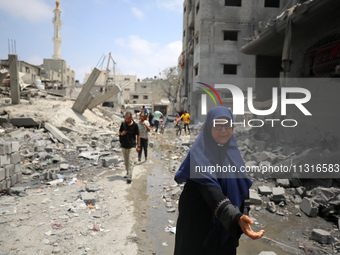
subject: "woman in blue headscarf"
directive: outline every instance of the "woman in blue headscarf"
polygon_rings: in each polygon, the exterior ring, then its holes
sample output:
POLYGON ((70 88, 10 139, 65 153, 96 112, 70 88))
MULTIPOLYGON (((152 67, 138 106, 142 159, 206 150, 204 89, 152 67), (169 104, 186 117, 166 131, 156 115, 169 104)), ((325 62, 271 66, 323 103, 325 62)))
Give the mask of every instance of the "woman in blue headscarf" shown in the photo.
POLYGON ((220 254, 227 255, 235 254, 239 238, 243 232, 252 239, 258 239, 263 236, 264 230, 257 232, 252 231, 250 227, 253 222, 247 215, 243 214, 245 200, 248 196, 249 188, 253 184, 243 171, 244 163, 236 143, 231 125, 232 119, 232 113, 227 107, 219 106, 209 110, 204 127, 175 176, 176 183, 186 182, 179 201, 179 214, 177 222, 175 248, 174 255, 216 255, 220 254))

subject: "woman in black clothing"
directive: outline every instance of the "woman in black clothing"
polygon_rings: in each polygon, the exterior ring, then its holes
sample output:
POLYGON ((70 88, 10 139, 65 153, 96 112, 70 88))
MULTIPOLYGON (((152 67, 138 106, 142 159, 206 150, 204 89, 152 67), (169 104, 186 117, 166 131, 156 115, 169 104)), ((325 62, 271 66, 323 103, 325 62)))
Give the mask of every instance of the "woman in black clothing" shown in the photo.
POLYGON ((239 238, 243 232, 252 239, 258 239, 263 236, 264 230, 257 232, 252 231, 250 227, 253 222, 247 215, 243 214, 244 202, 248 195, 249 189, 252 184, 251 180, 242 171, 244 164, 233 135, 231 126, 232 114, 228 108, 220 106, 214 108, 209 111, 204 127, 175 176, 175 180, 179 183, 186 182, 179 201, 179 214, 177 222, 175 248, 174 255, 230 255, 235 254, 239 238))

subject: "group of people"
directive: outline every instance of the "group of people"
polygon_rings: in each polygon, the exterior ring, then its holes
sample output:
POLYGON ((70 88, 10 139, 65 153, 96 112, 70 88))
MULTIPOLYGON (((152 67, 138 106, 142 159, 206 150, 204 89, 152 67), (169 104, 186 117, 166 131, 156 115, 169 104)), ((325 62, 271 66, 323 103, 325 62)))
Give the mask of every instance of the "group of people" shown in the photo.
MULTIPOLYGON (((232 120, 232 113, 228 108, 221 106, 216 106, 209 111, 203 128, 175 175, 175 180, 178 184, 185 183, 179 202, 174 252, 175 255, 235 255, 239 239, 242 233, 255 240, 261 238, 265 231, 254 232, 251 228, 253 221, 247 214, 249 210, 247 200, 252 182, 243 171, 229 172, 197 172, 197 166, 202 167, 217 166, 240 169, 244 164, 233 133, 232 120)), ((137 135, 137 145, 138 158, 140 161, 143 147, 147 160, 147 142, 150 126, 145 113, 141 113, 138 125, 133 121, 131 113, 125 113, 125 120, 122 124, 119 131, 120 136, 130 139, 131 143, 122 144, 125 165, 127 172, 127 182, 131 184, 132 170, 131 151, 135 149, 137 135)), ((189 132, 190 116, 185 112, 177 122, 182 118, 189 132)))
MULTIPOLYGON (((132 112, 126 112, 124 116, 125 121, 122 122, 119 131, 120 141, 122 149, 124 160, 125 168, 127 173, 125 177, 128 184, 132 183, 132 175, 134 164, 134 158, 132 154, 135 148, 138 154, 138 160, 137 164, 141 164, 142 154, 144 150, 145 162, 149 161, 148 160, 148 143, 149 133, 152 128, 149 121, 152 115, 150 113, 147 108, 143 106, 142 109, 137 116, 138 122, 136 123, 133 119, 132 112)), ((155 132, 158 132, 160 118, 165 116, 159 111, 155 111, 153 116, 155 129, 155 132)))

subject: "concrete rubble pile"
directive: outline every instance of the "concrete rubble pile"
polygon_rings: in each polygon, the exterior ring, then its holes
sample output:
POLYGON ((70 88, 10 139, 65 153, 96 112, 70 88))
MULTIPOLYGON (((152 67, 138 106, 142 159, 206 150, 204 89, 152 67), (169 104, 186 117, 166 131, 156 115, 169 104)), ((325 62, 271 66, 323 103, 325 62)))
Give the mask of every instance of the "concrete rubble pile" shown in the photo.
MULTIPOLYGON (((91 122, 77 123, 73 118, 69 117, 61 124, 59 128, 47 122, 42 123, 43 128, 17 128, 7 123, 3 124, 4 128, 0 139, 0 171, 0 190, 7 189, 17 183, 42 184, 40 183, 54 184, 65 178, 65 173, 77 171, 84 169, 89 169, 94 166, 113 167, 122 168, 122 164, 121 151, 117 133, 120 125, 120 118, 115 122, 111 121, 106 127, 99 123, 91 122)), ((102 113, 98 112, 98 115, 104 116, 102 113)))

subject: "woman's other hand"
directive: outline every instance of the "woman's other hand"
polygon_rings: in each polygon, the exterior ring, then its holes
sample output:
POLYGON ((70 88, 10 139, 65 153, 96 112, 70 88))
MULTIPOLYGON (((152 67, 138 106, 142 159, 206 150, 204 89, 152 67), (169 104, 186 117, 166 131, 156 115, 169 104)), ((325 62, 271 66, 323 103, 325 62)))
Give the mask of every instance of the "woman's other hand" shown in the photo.
POLYGON ((263 236, 265 232, 264 230, 260 230, 259 232, 255 232, 251 229, 250 225, 251 225, 254 223, 253 220, 246 215, 242 215, 238 221, 238 223, 242 230, 244 234, 248 236, 249 237, 254 240, 259 239, 263 236))

